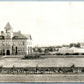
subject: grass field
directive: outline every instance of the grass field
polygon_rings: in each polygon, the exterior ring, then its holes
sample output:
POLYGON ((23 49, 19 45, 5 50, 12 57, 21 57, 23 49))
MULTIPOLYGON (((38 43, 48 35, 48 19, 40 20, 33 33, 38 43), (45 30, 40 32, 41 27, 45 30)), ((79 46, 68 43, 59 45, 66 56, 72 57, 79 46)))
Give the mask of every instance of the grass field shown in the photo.
POLYGON ((84 67, 84 57, 78 58, 80 57, 76 58, 71 57, 69 58, 60 58, 62 57, 59 58, 55 57, 57 58, 53 57, 55 58, 49 58, 51 57, 47 58, 33 59, 22 59, 19 57, 14 58, 12 57, 7 57, 9 58, 5 57, 1 57, 3 58, 0 58, 0 66, 4 65, 2 66, 7 67, 12 67, 13 65, 17 67, 36 67, 38 65, 40 67, 64 67, 71 66, 73 64, 78 67, 84 67))

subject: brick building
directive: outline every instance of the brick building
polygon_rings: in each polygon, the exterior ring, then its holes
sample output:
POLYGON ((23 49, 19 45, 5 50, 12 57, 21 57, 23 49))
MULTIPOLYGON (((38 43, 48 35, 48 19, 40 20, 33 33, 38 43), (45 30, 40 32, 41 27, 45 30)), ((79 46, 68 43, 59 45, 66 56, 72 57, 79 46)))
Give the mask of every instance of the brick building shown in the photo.
POLYGON ((25 35, 20 32, 22 31, 14 32, 13 31, 13 30, 9 23, 6 23, 8 24, 4 27, 4 31, 1 31, 0 38, 0 54, 3 55, 16 55, 21 54, 19 55, 31 54, 32 52, 32 40, 31 35, 27 34, 25 35))

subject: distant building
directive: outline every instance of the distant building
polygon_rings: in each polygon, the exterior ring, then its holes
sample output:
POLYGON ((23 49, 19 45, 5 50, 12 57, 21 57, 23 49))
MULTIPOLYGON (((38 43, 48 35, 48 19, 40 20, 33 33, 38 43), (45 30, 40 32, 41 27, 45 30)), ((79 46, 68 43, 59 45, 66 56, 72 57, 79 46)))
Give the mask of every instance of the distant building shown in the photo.
POLYGON ((73 53, 74 51, 75 50, 68 48, 70 47, 63 47, 59 49, 59 52, 62 53, 73 53))
POLYGON ((84 53, 84 48, 79 48, 74 47, 70 48, 71 51, 72 49, 74 53, 84 53))
POLYGON ((80 45, 80 47, 84 48, 84 42, 81 42, 80 45))
POLYGON ((31 54, 32 52, 32 40, 31 35, 25 34, 27 35, 22 34, 20 31, 16 32, 13 32, 13 30, 8 22, 4 29, 4 31, 1 31, 0 38, 0 54, 5 55, 5 54, 8 55, 20 55, 31 54))

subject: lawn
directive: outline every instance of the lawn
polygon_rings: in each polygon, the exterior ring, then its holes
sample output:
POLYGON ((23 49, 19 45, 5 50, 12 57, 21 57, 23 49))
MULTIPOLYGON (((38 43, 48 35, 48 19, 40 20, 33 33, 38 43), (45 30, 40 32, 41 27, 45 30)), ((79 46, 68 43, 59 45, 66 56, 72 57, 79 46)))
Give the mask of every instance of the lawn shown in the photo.
POLYGON ((0 66, 6 67, 10 67, 14 66, 19 67, 36 67, 38 64, 38 67, 64 67, 71 66, 73 64, 78 67, 84 67, 84 58, 83 57, 81 58, 48 58, 34 59, 22 59, 17 57, 15 58, 11 58, 13 57, 7 58, 5 57, 3 58, 4 57, 0 58, 0 66))

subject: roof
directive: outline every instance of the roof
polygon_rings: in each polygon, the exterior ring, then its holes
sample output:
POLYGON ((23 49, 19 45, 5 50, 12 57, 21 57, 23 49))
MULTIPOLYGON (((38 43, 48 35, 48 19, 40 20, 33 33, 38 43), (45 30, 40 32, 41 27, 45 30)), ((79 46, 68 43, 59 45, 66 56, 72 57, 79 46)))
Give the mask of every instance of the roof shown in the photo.
POLYGON ((27 37, 20 32, 13 32, 13 39, 29 39, 27 37))
MULTIPOLYGON (((12 38, 13 36, 13 39, 27 39, 32 40, 31 35, 27 34, 23 34, 19 31, 20 32, 13 32, 12 36, 13 34, 12 38)), ((4 28, 5 30, 9 30, 12 29, 10 23, 8 22, 4 28)), ((2 31, 3 34, 0 35, 0 40, 3 39, 6 39, 4 38, 5 36, 4 31, 3 33, 2 31)), ((10 36, 9 35, 6 36, 8 40, 9 38, 10 40, 10 36)))
POLYGON ((32 38, 30 34, 24 34, 26 37, 27 38, 30 40, 32 40, 32 38))
MULTIPOLYGON (((32 40, 31 35, 27 34, 23 34, 20 32, 13 32, 13 39, 25 39, 32 40)), ((4 35, 0 35, 0 40, 2 39, 6 39, 4 38, 5 36, 4 35)), ((11 39, 9 38, 11 37, 7 38, 7 39, 11 39)))
POLYGON ((8 22, 4 28, 4 29, 8 30, 11 29, 10 23, 8 22))

